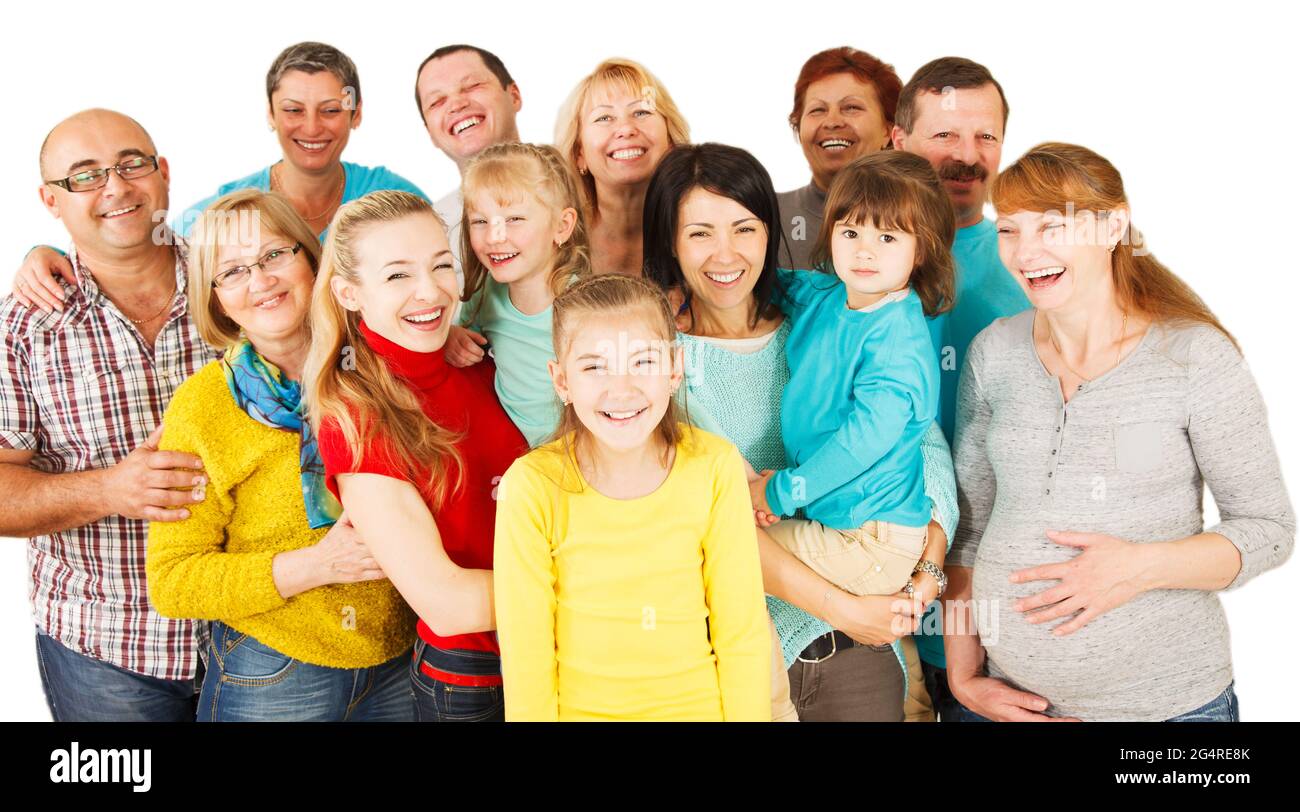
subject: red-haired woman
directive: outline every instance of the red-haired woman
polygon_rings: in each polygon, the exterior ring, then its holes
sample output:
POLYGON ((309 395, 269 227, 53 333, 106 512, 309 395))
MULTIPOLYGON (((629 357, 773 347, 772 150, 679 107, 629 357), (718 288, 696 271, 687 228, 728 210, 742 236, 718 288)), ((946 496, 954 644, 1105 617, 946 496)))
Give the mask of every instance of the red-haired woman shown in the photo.
POLYGON ((1044 721, 1056 718, 1129 721, 1237 721, 1227 621, 1217 594, 1282 563, 1293 549, 1296 523, 1258 389, 1234 340, 1194 291, 1141 247, 1118 170, 1104 158, 1082 147, 1050 142, 1035 147, 1000 175, 992 187, 1001 260, 1026 292, 1033 308, 989 325, 970 345, 959 385, 955 450, 961 511, 947 570, 952 583, 944 623, 948 681, 963 720, 1044 721), (1209 485, 1222 521, 1205 529, 1201 493, 1209 485))
POLYGON ((826 194, 836 173, 859 157, 887 147, 902 83, 892 66, 865 52, 845 46, 819 52, 805 62, 796 81, 793 106, 788 121, 801 145, 813 177, 807 186, 777 195, 787 250, 781 256, 783 268, 809 269, 811 249, 822 224, 826 194))

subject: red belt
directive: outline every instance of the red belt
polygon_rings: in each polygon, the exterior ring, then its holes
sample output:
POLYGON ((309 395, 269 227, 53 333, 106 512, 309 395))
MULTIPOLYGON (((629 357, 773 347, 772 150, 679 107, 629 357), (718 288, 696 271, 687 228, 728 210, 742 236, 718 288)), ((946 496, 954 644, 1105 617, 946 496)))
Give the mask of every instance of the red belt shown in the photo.
POLYGON ((438 670, 422 660, 419 664, 421 673, 434 679, 454 685, 469 687, 478 687, 499 686, 503 684, 502 676, 498 675, 466 675, 438 670))

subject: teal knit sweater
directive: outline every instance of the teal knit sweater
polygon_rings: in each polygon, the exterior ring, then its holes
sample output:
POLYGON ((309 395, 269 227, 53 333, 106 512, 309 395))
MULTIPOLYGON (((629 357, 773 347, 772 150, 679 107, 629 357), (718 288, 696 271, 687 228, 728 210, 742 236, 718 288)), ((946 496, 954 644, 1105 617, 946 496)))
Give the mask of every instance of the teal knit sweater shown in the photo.
MULTIPOLYGON (((685 356, 686 404, 692 423, 728 438, 757 471, 787 467, 780 427, 781 396, 790 376, 784 348, 792 326, 787 317, 766 347, 752 354, 735 353, 699 338, 679 333, 685 356)), ((922 443, 925 491, 935 506, 937 517, 951 543, 957 520, 956 486, 950 450, 937 423, 932 425, 922 443)), ((767 595, 768 608, 780 638, 787 668, 811 641, 832 630, 829 625, 789 603, 767 595)), ((894 647, 901 666, 904 660, 897 642, 894 647)))

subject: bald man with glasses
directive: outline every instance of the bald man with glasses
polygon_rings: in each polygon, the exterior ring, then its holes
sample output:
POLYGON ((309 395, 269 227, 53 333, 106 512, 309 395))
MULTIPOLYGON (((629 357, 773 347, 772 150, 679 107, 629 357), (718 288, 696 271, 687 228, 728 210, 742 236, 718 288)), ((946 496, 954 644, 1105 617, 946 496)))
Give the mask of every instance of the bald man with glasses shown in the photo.
POLYGON ((196 456, 157 450, 162 414, 177 386, 216 355, 199 337, 186 307, 186 245, 162 225, 168 205, 169 168, 143 127, 127 116, 107 110, 87 110, 58 123, 47 136, 40 155, 42 204, 68 230, 73 281, 61 311, 48 313, 19 305, 12 296, 0 303, 0 328, 5 334, 0 356, 0 536, 27 537, 38 660, 47 701, 55 721, 192 721, 203 624, 161 617, 150 607, 144 572, 147 522, 184 520, 187 506, 203 499, 206 477, 196 456))

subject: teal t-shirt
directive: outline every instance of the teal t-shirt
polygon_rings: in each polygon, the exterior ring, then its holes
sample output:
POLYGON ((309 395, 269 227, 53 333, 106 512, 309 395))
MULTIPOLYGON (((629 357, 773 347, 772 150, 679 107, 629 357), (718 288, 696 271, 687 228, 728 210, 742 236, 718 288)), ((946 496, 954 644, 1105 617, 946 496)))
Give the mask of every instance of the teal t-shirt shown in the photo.
MULTIPOLYGON (((956 267, 956 292, 954 309, 929 320, 930 332, 940 363, 940 424, 949 442, 953 440, 958 380, 966 352, 972 340, 996 319, 1016 314, 1031 306, 1019 284, 1004 267, 998 253, 996 228, 993 221, 987 219, 957 231, 952 252, 956 267)), ((941 634, 925 634, 924 629, 939 628, 940 616, 937 601, 928 610, 922 621, 922 631, 914 636, 922 660, 938 668, 946 667, 941 634)))
MULTIPOLYGON (((427 196, 413 183, 382 166, 368 167, 342 161, 345 177, 342 202, 347 203, 374 191, 387 190, 406 191, 428 200, 427 196)), ((252 188, 269 192, 271 187, 271 165, 250 175, 222 185, 215 194, 196 203, 176 214, 172 226, 173 230, 188 238, 190 232, 200 213, 221 196, 237 190, 252 188)), ((325 234, 323 230, 319 236, 323 242, 325 234)))
POLYGON ((508 286, 497 283, 489 277, 472 300, 463 304, 460 319, 462 325, 481 333, 488 341, 496 365, 495 388, 500 403, 532 448, 538 446, 555 432, 560 417, 559 402, 546 363, 554 358, 552 331, 552 306, 532 316, 518 310, 510 300, 508 286))
POLYGON ((956 397, 959 376, 967 349, 975 336, 998 318, 1017 314, 1031 305, 1018 283, 1004 267, 998 255, 996 227, 993 221, 986 219, 977 224, 957 230, 952 252, 956 267, 955 304, 951 310, 929 320, 931 338, 940 359, 941 401, 939 420, 949 444, 953 441, 956 397))

